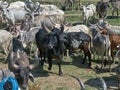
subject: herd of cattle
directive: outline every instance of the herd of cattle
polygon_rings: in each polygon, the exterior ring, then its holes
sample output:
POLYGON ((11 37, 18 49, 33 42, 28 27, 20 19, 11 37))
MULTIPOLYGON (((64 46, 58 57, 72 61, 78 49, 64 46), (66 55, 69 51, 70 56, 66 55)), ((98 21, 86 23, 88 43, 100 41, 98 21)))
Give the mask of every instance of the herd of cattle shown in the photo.
MULTIPOLYGON (((52 70, 52 59, 56 59, 58 63, 59 71, 59 75, 63 74, 61 67, 61 63, 64 56, 69 54, 70 55, 73 53, 78 53, 81 49, 84 53, 84 57, 82 63, 83 65, 86 61, 87 56, 88 57, 89 63, 88 68, 92 68, 92 51, 95 57, 96 53, 97 55, 101 56, 102 63, 100 69, 103 69, 107 60, 109 67, 110 72, 111 70, 111 66, 114 61, 114 57, 116 56, 120 59, 120 27, 111 25, 106 21, 107 13, 107 8, 110 7, 108 3, 108 2, 104 2, 103 0, 99 1, 96 5, 92 4, 90 4, 86 6, 82 5, 82 10, 85 24, 75 25, 76 26, 69 25, 69 26, 65 23, 64 18, 64 12, 54 5, 45 5, 41 4, 38 2, 34 2, 30 0, 26 0, 26 2, 18 1, 10 3, 6 1, 0 1, 0 14, 1 22, 6 24, 6 30, 0 30, 0 45, 1 49, 5 54, 5 62, 8 62, 8 67, 10 71, 14 73, 15 77, 17 80, 21 89, 26 89, 28 85, 28 79, 30 79, 34 83, 34 79, 31 70, 39 65, 39 61, 42 66, 43 66, 46 61, 47 61, 49 65, 48 70, 52 70), (29 61, 28 55, 26 51, 26 47, 29 48, 29 54, 31 55, 32 46, 33 44, 37 46, 37 48, 34 52, 35 60, 33 64, 30 64, 29 61), (97 14, 99 15, 99 19, 96 24, 92 24, 88 22, 90 17, 95 17, 96 13, 97 14), (116 51, 118 46, 118 50, 116 54, 115 56, 114 51, 115 49, 116 51), (41 60, 39 60, 38 55, 39 53, 40 59, 41 60)), ((113 15, 115 10, 116 11, 118 16, 118 11, 120 8, 120 1, 118 0, 110 0, 109 2, 111 2, 113 10, 113 15)), ((120 62, 116 70, 119 78, 120 70, 120 62)), ((99 79, 103 82, 104 90, 107 90, 105 83, 103 79, 99 79)), ((85 90, 85 88, 81 85, 83 89, 81 90, 85 90)), ((67 2, 71 1, 73 0, 69 0, 67 2)))

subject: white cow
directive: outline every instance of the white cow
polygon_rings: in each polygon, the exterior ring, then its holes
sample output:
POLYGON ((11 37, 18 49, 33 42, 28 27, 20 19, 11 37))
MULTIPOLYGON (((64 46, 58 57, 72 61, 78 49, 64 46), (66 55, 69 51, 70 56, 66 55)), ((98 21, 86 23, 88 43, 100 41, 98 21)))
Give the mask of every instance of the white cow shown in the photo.
POLYGON ((19 9, 24 7, 25 5, 25 3, 21 1, 18 1, 14 2, 10 3, 10 4, 8 8, 9 9, 13 9, 11 8, 19 9))
POLYGON ((69 27, 65 26, 65 30, 63 31, 68 32, 81 32, 81 31, 86 33, 89 34, 90 32, 90 30, 86 25, 82 24, 80 25, 71 26, 69 27))
POLYGON ((6 61, 6 57, 8 56, 9 51, 11 48, 12 42, 12 38, 13 38, 12 34, 5 30, 0 30, 0 46, 2 50, 3 50, 6 55, 5 59, 6 61))
MULTIPOLYGON (((15 25, 16 22, 18 21, 21 21, 26 19, 26 14, 30 13, 23 8, 20 9, 10 8, 9 10, 8 8, 3 9, 3 15, 5 17, 7 24, 12 24, 12 25, 15 25)), ((31 14, 32 15, 32 14, 31 14)), ((8 26, 9 26, 9 25, 8 26)))
POLYGON ((96 6, 93 4, 89 4, 91 5, 85 6, 82 7, 83 11, 82 14, 83 12, 83 18, 86 25, 87 25, 89 17, 90 18, 91 17, 95 17, 96 11, 96 6))
MULTIPOLYGON (((90 32, 90 29, 85 25, 83 24, 79 24, 81 25, 69 26, 65 26, 64 24, 64 32, 67 32, 65 33, 70 32, 81 32, 81 31, 87 34, 91 33, 90 32)), ((61 25, 60 24, 56 24, 55 26, 56 28, 60 28, 61 25)))
POLYGON ((3 8, 7 8, 8 6, 9 10, 11 8, 19 9, 24 7, 25 5, 25 3, 21 1, 19 1, 13 2, 9 4, 8 2, 4 1, 0 1, 0 7, 3 8))
POLYGON ((40 5, 39 14, 44 15, 64 15, 64 11, 60 10, 57 6, 53 5, 44 5, 42 4, 40 5))
POLYGON ((26 19, 26 16, 30 16, 27 18, 31 19, 29 18, 32 17, 31 20, 34 21, 34 12, 39 8, 35 6, 37 4, 34 4, 35 7, 34 10, 31 10, 31 9, 27 7, 25 3, 21 1, 17 1, 12 3, 10 3, 7 7, 1 8, 3 9, 2 12, 3 10, 3 15, 6 20, 6 21, 8 24, 9 26, 9 24, 16 25, 14 24, 18 21, 21 21, 26 19))

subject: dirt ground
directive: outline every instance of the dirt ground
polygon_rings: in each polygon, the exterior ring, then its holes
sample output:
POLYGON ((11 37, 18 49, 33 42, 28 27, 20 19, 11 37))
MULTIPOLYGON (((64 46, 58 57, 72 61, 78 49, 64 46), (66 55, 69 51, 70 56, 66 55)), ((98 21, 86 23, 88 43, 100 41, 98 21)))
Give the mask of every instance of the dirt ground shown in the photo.
MULTIPOLYGON (((77 77, 83 81, 85 85, 86 89, 87 90, 103 90, 102 87, 100 79, 97 77, 102 76, 105 81, 107 85, 108 89, 109 90, 117 90, 118 82, 117 84, 118 78, 117 79, 116 74, 112 72, 97 73, 93 70, 91 69, 87 69, 85 65, 80 64, 79 59, 78 61, 79 56, 78 58, 73 58, 77 60, 75 61, 74 61, 70 59, 66 59, 62 64, 63 74, 64 72, 63 76, 59 76, 58 73, 58 65, 57 67, 56 62, 53 62, 53 69, 50 71, 49 72, 47 68, 48 66, 47 62, 42 69, 41 65, 38 66, 38 67, 31 71, 34 76, 35 82, 33 83, 30 81, 29 80, 29 86, 28 84, 29 90, 80 90, 80 86, 78 80, 70 75, 73 75, 77 77)), ((7 63, 6 65, 3 61, 3 55, 0 54, 0 68, 7 68, 7 63)))

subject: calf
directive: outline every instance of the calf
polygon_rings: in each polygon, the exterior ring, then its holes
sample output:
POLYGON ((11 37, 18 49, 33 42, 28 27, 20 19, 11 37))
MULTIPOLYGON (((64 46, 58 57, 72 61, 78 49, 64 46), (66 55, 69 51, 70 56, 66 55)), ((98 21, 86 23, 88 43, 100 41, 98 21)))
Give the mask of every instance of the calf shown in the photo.
POLYGON ((84 22, 87 26, 89 18, 94 17, 95 19, 96 10, 96 6, 93 4, 89 4, 91 5, 85 6, 82 7, 83 11, 82 10, 84 22))

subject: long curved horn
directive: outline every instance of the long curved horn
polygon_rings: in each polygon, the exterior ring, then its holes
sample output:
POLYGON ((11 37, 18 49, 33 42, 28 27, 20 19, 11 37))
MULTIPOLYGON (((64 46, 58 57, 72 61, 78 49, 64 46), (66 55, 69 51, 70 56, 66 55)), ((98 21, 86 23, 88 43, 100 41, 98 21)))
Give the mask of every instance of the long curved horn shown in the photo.
POLYGON ((60 29, 61 29, 59 33, 58 34, 59 36, 62 32, 63 34, 64 29, 64 25, 62 23, 60 29))
POLYGON ((10 61, 9 62, 11 67, 15 68, 13 69, 18 69, 20 67, 14 63, 13 60, 13 50, 10 55, 10 61))
POLYGON ((50 17, 49 15, 46 15, 50 20, 52 24, 56 25, 55 21, 54 23, 53 21, 50 17))
POLYGON ((2 73, 2 81, 6 76, 6 75, 3 69, 1 69, 2 73))
POLYGON ((107 86, 105 82, 102 77, 99 77, 99 78, 102 83, 103 90, 107 90, 107 86))
POLYGON ((85 90, 85 88, 84 84, 81 79, 75 76, 71 75, 70 76, 76 79, 78 80, 76 81, 78 81, 81 88, 80 90, 85 90))
POLYGON ((31 70, 39 65, 39 61, 38 54, 38 50, 36 50, 34 54, 35 56, 35 62, 29 66, 30 70, 31 70))
POLYGON ((60 28, 63 33, 64 30, 64 23, 63 25, 62 23, 60 28))
POLYGON ((48 33, 52 33, 51 32, 44 24, 44 23, 41 24, 44 30, 45 29, 48 33))
POLYGON ((27 8, 26 5, 24 5, 24 9, 28 12, 30 12, 30 9, 27 8))
POLYGON ((98 23, 93 24, 89 22, 88 21, 88 25, 90 26, 94 26, 98 23))

